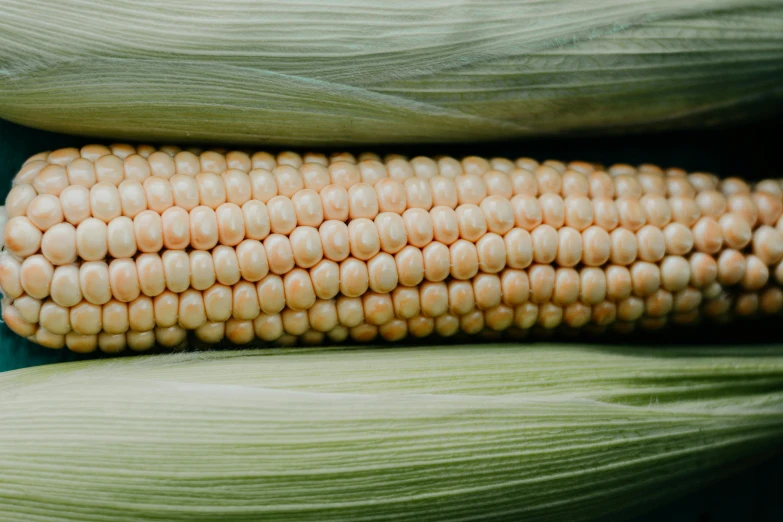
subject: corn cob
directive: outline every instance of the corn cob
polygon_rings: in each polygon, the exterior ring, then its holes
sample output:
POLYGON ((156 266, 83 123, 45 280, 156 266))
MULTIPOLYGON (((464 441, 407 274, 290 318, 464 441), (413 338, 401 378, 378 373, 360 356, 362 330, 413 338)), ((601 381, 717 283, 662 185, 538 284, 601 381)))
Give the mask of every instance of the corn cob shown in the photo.
POLYGON ((548 330, 659 328, 668 322, 691 323, 702 317, 724 320, 734 315, 775 314, 783 308, 783 182, 767 179, 752 186, 739 179, 646 166, 615 165, 607 169, 591 163, 469 157, 463 159, 339 154, 254 153, 123 145, 91 145, 36 154, 23 165, 6 200, 5 251, 0 262, 4 322, 16 333, 45 346, 82 352, 181 346, 191 329, 199 341, 244 344, 257 339, 284 344, 383 339, 505 332, 521 335, 533 327, 548 330))

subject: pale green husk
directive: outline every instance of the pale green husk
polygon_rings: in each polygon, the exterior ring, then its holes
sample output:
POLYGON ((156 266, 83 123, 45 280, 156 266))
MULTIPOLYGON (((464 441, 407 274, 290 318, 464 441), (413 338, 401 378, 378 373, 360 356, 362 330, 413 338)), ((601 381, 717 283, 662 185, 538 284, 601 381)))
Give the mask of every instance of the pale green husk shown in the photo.
POLYGON ((435 348, 282 350, 169 355, 50 365, 0 375, 0 521, 207 521, 554 520, 612 520, 686 492, 715 478, 738 463, 767 454, 783 437, 783 351, 778 347, 652 349, 543 345, 485 345, 435 348))
POLYGON ((479 140, 597 129, 604 131, 698 125, 768 113, 783 97, 783 4, 778 0, 428 0, 402 1, 374 0, 0 0, 0 116, 18 123, 51 130, 110 138, 296 145, 479 140))

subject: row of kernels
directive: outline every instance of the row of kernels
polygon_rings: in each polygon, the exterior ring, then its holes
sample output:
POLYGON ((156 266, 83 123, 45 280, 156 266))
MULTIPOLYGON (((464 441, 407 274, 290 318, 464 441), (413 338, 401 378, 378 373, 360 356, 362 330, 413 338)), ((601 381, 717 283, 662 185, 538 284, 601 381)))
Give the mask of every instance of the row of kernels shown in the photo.
MULTIPOLYGON (((572 162, 567 165, 550 159, 541 164, 528 158, 519 158, 515 162, 502 158, 465 157, 462 161, 447 157, 428 158, 419 156, 408 161, 404 156, 388 155, 382 160, 375 154, 365 153, 356 157, 348 153, 335 153, 327 157, 322 154, 309 153, 302 155, 288 151, 280 153, 276 157, 262 151, 251 155, 241 151, 228 152, 217 150, 203 152, 198 149, 181 150, 177 147, 163 147, 158 151, 147 145, 136 147, 119 144, 110 146, 90 145, 78 150, 72 148, 38 154, 28 159, 25 165, 37 162, 67 166, 80 157, 92 162, 111 154, 122 160, 135 155, 150 162, 150 170, 166 177, 178 171, 192 175, 202 172, 221 173, 227 169, 237 169, 246 172, 256 168, 271 170, 278 166, 290 166, 298 169, 307 164, 327 166, 336 163, 354 165, 366 162, 374 162, 389 170, 392 178, 404 180, 414 176, 427 179, 438 175, 452 178, 462 174, 481 176, 493 171, 509 174, 516 168, 536 173, 546 191, 552 191, 557 182, 553 174, 588 176, 595 173, 608 176, 610 182, 618 184, 618 196, 648 193, 662 193, 657 182, 670 182, 672 195, 694 195, 698 192, 720 188, 728 196, 736 194, 750 194, 751 189, 744 181, 731 177, 720 183, 714 175, 695 172, 688 174, 680 169, 669 169, 665 172, 656 166, 642 165, 637 169, 628 165, 614 165, 605 172, 593 165, 583 162, 572 162), (166 160, 165 155, 181 164, 173 166, 166 160)), ((756 183, 754 190, 780 196, 782 192, 778 181, 756 183)), ((584 183, 570 182, 564 179, 560 186, 574 185, 582 188, 584 183)), ((574 192, 585 194, 584 188, 574 192)))
MULTIPOLYGON (((593 306, 577 302, 562 307, 553 303, 536 304, 529 302, 516 306, 499 305, 485 310, 475 309, 461 315, 446 312, 436 317, 417 315, 405 318, 389 316, 387 304, 371 305, 371 316, 365 317, 363 303, 347 297, 341 301, 324 301, 307 312, 285 309, 280 313, 262 314, 251 320, 231 318, 221 321, 206 321, 195 328, 195 336, 203 342, 216 343, 225 338, 236 344, 246 344, 256 339, 288 345, 296 342, 320 344, 326 336, 336 343, 349 338, 367 343, 379 335, 387 341, 397 341, 408 335, 424 337, 434 333, 443 336, 451 336, 460 332, 471 335, 482 333, 485 329, 502 332, 517 328, 524 331, 534 328, 553 329, 563 327, 577 329, 594 325, 600 327, 620 323, 619 332, 629 332, 637 322, 644 330, 664 327, 669 317, 676 323, 692 323, 698 319, 700 313, 717 319, 724 318, 731 312, 741 316, 779 313, 783 307, 783 292, 778 288, 769 288, 761 293, 740 294, 736 297, 723 293, 702 303, 700 292, 690 288, 673 294, 661 290, 644 301, 632 296, 618 303, 605 301, 593 306)), ((67 345, 72 350, 85 353, 99 348, 108 353, 120 352, 126 346, 137 351, 150 349, 153 345, 176 346, 186 341, 186 331, 182 325, 159 326, 117 333, 88 329, 81 333, 75 329, 64 333, 57 333, 25 322, 17 306, 5 305, 3 315, 5 322, 15 331, 42 345, 57 348, 67 345)), ((47 322, 58 331, 63 331, 53 319, 47 322)), ((120 313, 109 320, 116 321, 120 313)))
MULTIPOLYGON (((274 218, 272 225, 285 233, 298 223, 316 227, 323 219, 374 218, 380 212, 395 212, 401 214, 409 207, 429 210, 433 204, 450 207, 479 204, 490 227, 502 229, 514 222, 519 226, 530 229, 542 223, 557 227, 568 225, 581 231, 594 223, 608 230, 620 226, 635 231, 646 223, 662 228, 672 220, 690 227, 703 222, 714 223, 711 219, 723 219, 725 208, 701 210, 694 199, 679 197, 666 200, 662 196, 624 197, 614 201, 604 197, 590 200, 583 196, 568 196, 566 200, 555 194, 545 194, 537 198, 524 195, 514 196, 509 204, 503 196, 480 193, 474 198, 452 196, 441 186, 430 194, 428 186, 419 187, 412 183, 408 189, 390 178, 375 186, 359 183, 349 189, 333 184, 322 188, 320 194, 297 185, 283 196, 278 196, 278 182, 266 171, 260 172, 252 179, 240 171, 229 171, 221 177, 206 172, 195 178, 180 177, 170 182, 161 178, 149 178, 143 185, 135 181, 123 182, 119 188, 107 183, 100 183, 89 190, 79 186, 68 187, 58 202, 51 193, 35 197, 35 191, 28 185, 18 185, 8 197, 10 218, 26 214, 41 231, 65 219, 74 224, 92 215, 107 222, 120 214, 132 217, 148 208, 160 213, 175 205, 189 211, 199 204, 215 209, 227 202, 242 205, 252 197, 275 208, 268 213, 274 218), (433 193, 438 195, 439 200, 433 200, 433 193)), ((755 203, 748 201, 747 205, 734 208, 733 228, 742 226, 738 217, 753 225, 758 219, 755 203)), ((762 224, 775 224, 779 219, 783 205, 779 200, 767 218, 761 220, 762 224)))
MULTIPOLYGON (((227 186, 233 183, 245 189, 235 192, 250 195, 248 178, 253 178, 253 197, 265 201, 275 195, 291 196, 300 189, 309 188, 318 192, 330 183, 348 189, 361 182, 373 186, 382 180, 392 185, 397 192, 403 186, 410 202, 408 206, 426 208, 434 204, 477 204, 489 195, 498 195, 508 199, 515 195, 539 196, 544 195, 561 195, 565 197, 579 197, 629 199, 669 197, 695 199, 705 215, 719 214, 724 208, 747 207, 745 213, 756 214, 755 206, 759 206, 763 224, 773 223, 781 214, 781 196, 766 189, 752 193, 739 191, 730 192, 728 202, 725 196, 712 189, 697 192, 683 177, 674 177, 668 181, 673 185, 669 191, 644 191, 638 179, 624 174, 612 178, 606 173, 592 173, 590 180, 579 182, 580 172, 568 171, 570 177, 565 184, 560 180, 560 173, 548 166, 539 167, 534 173, 520 169, 510 172, 492 171, 480 174, 465 174, 452 178, 445 176, 423 177, 393 176, 386 178, 385 173, 375 168, 361 168, 347 162, 338 162, 326 167, 316 163, 308 164, 300 169, 291 165, 271 166, 269 170, 259 169, 247 171, 236 168, 186 169, 178 175, 205 178, 204 184, 209 185, 222 175, 227 186)), ((55 169, 44 172, 37 181, 26 179, 41 193, 58 193, 69 184, 90 187, 99 182, 119 185, 125 180, 146 183, 150 175, 126 177, 109 169, 99 169, 102 175, 88 174, 78 169, 66 176, 59 165, 51 165, 55 169)), ((173 171, 151 175, 163 180, 173 177, 173 171)), ((768 180, 760 187, 779 185, 776 181, 768 180)), ((220 194, 210 194, 204 201, 219 199, 220 194)))
MULTIPOLYGON (((693 297, 687 276, 688 264, 683 258, 670 258, 674 263, 671 274, 667 275, 668 264, 659 268, 649 263, 637 263, 629 270, 624 267, 610 266, 604 271, 597 268, 585 268, 580 271, 566 268, 555 270, 550 265, 535 265, 528 271, 506 270, 501 274, 479 274, 471 281, 428 282, 418 287, 397 287, 391 294, 365 291, 355 296, 340 296, 340 303, 364 303, 364 309, 383 310, 381 316, 409 318, 419 314, 435 317, 447 312, 463 315, 476 308, 484 310, 504 304, 512 307, 527 302, 567 306, 579 301, 586 305, 596 305, 607 299, 622 306, 630 300, 638 302, 636 309, 643 311, 639 297, 645 298, 647 314, 653 316, 662 315, 675 306, 681 311, 690 309, 676 302, 677 291, 693 297)), ((96 292, 94 287, 83 284, 85 301, 72 281, 66 280, 64 294, 56 294, 57 278, 52 279, 52 298, 42 303, 43 298, 34 293, 17 296, 14 304, 27 322, 34 323, 40 317, 45 328, 52 333, 67 333, 73 324, 79 334, 101 331, 101 316, 109 334, 120 333, 129 328, 141 331, 156 326, 171 326, 179 320, 181 326, 192 329, 207 321, 221 321, 233 317, 238 320, 249 320, 261 313, 277 313, 287 305, 294 310, 307 310, 337 295, 337 288, 317 296, 308 272, 296 269, 282 278, 276 275, 267 276, 256 285, 244 280, 233 285, 216 284, 202 292, 188 287, 186 277, 179 294, 166 290, 156 293, 154 300, 136 292, 113 297, 109 291, 96 292), (70 306, 71 324, 66 318, 70 306)), ((375 314, 371 322, 384 322, 375 314)), ((692 273, 690 279, 698 279, 699 273, 692 273)), ((24 290, 34 290, 23 281, 24 290)), ((714 283, 695 282, 707 287, 714 283)), ((62 267, 77 272, 76 267, 62 267)), ((84 279, 95 279, 91 273, 84 279)), ((629 314, 622 320, 633 320, 629 314)), ((76 273, 66 276, 76 278, 76 273)))

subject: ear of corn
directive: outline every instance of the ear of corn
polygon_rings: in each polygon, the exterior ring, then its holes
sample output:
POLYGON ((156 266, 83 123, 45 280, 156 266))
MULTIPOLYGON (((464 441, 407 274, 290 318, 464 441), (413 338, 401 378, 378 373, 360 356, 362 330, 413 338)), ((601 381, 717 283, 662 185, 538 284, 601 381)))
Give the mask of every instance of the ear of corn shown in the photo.
POLYGON ((749 185, 742 180, 651 166, 616 165, 607 169, 582 162, 535 161, 531 159, 438 158, 339 154, 254 153, 92 145, 35 155, 21 168, 6 202, 5 252, 0 261, 0 285, 5 295, 3 318, 12 330, 45 346, 88 352, 98 348, 108 352, 182 344, 191 330, 200 341, 245 344, 257 339, 282 343, 383 339, 500 332, 522 336, 533 326, 546 330, 660 328, 668 322, 692 323, 702 316, 726 321, 734 315, 777 314, 783 307, 783 189, 776 179, 749 185))
POLYGON ((136 0, 2 0, 0 27, 0 117, 26 125, 75 134, 116 138, 297 145, 475 140, 590 129, 633 130, 653 126, 702 125, 766 112, 781 96, 783 7, 776 0, 573 0, 488 2, 406 1, 389 6, 386 0, 309 2, 170 0, 143 2, 136 0))
POLYGON ((779 350, 754 347, 633 350, 587 347, 483 345, 474 347, 388 350, 221 352, 167 355, 42 366, 0 375, 0 521, 36 520, 137 522, 150 520, 220 522, 271 520, 311 521, 418 520, 520 520, 543 521, 619 519, 685 493, 721 475, 727 465, 741 463, 776 446, 783 434, 783 363, 779 350))

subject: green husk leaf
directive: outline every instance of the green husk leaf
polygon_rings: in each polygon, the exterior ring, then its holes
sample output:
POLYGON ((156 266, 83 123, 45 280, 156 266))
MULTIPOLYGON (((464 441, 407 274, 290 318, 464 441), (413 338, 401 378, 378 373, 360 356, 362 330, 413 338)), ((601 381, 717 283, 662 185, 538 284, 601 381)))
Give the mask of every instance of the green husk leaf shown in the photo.
POLYGON ((251 521, 284 519, 297 521, 442 520, 611 520, 687 492, 740 463, 776 448, 783 434, 783 352, 777 347, 635 349, 628 347, 478 345, 458 347, 379 349, 300 349, 179 354, 48 365, 0 375, 0 521, 251 521))
POLYGON ((0 0, 0 116, 21 124, 68 133, 117 138, 315 146, 319 145, 480 140, 588 130, 616 131, 707 124, 768 113, 770 106, 783 98, 783 4, 774 0, 535 0, 484 1, 424 0, 392 2, 384 0, 272 1, 150 0, 0 0))

